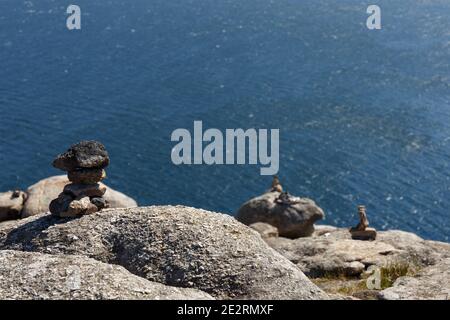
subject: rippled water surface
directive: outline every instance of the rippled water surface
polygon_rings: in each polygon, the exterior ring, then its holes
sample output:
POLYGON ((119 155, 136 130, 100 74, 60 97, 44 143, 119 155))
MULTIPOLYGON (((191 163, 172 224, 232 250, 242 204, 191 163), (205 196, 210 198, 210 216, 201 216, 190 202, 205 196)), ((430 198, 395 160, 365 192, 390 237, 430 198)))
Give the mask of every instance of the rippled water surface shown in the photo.
POLYGON ((66 4, 55 0, 0 0, 0 190, 23 188, 40 179, 58 173, 51 165, 52 158, 72 143, 84 139, 98 139, 106 145, 111 155, 108 184, 136 198, 140 204, 183 204, 234 214, 242 202, 266 189, 272 179, 259 175, 259 168, 254 166, 174 166, 170 159, 170 133, 177 128, 192 128, 194 120, 203 120, 204 127, 231 128, 280 128, 280 175, 286 189, 292 193, 313 198, 327 213, 324 223, 346 226, 357 224, 356 205, 366 204, 371 222, 378 229, 396 228, 415 232, 426 238, 448 240, 450 235, 450 66, 450 3, 446 1, 426 1, 408 0, 372 1, 381 6, 383 30, 370 32, 365 26, 367 2, 354 0, 245 0, 138 0, 72 1, 82 8, 82 31, 70 32, 65 28, 66 4))

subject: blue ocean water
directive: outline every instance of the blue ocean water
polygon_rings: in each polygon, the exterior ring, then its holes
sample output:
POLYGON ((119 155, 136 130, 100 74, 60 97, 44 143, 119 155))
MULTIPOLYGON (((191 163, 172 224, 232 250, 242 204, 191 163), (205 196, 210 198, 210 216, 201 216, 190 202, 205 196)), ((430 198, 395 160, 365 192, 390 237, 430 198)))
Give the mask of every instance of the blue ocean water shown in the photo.
POLYGON ((368 2, 360 0, 151 0, 73 0, 82 9, 82 31, 66 30, 66 3, 58 0, 0 0, 0 190, 23 188, 45 177, 60 173, 50 165, 53 157, 81 139, 97 139, 105 144, 111 155, 107 184, 136 198, 140 204, 182 204, 234 214, 243 202, 267 189, 272 178, 260 176, 258 166, 174 166, 171 161, 171 132, 178 127, 192 129, 194 120, 201 120, 206 128, 280 128, 280 177, 288 192, 314 199, 327 213, 324 223, 347 227, 357 223, 356 205, 365 204, 372 225, 379 229, 399 229, 415 232, 425 238, 448 241, 450 234, 450 2, 443 0, 376 0, 368 2), (370 31, 365 27, 366 7, 376 3, 382 8, 382 30, 370 31))

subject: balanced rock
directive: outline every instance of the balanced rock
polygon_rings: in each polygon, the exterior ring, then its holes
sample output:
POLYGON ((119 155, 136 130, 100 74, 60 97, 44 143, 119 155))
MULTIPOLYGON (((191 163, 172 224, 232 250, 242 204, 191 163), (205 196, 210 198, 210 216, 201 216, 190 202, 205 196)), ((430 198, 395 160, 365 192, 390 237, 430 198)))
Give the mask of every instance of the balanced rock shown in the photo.
POLYGON ((111 264, 107 264, 79 255, 53 255, 31 252, 3 250, 0 253, 0 299, 27 300, 96 300, 100 299, 109 300, 125 299, 130 300, 138 299, 143 300, 174 300, 213 299, 210 295, 195 289, 176 288, 150 281, 132 274, 123 267, 111 264))
POLYGON ((0 221, 10 220, 19 218, 24 205, 26 199, 26 195, 24 192, 16 190, 17 191, 9 191, 4 193, 0 193, 0 221))
MULTIPOLYGON (((314 230, 314 223, 319 220, 324 218, 324 213, 322 209, 316 205, 314 201, 306 198, 301 198, 292 196, 286 193, 275 191, 271 191, 252 199, 242 205, 237 214, 237 219, 244 224, 249 225, 258 222, 262 222, 267 223, 277 228, 280 236, 291 238, 305 237, 313 234, 314 230)), ((282 189, 279 185, 278 189, 282 189)))
MULTIPOLYGON (((29 187, 26 192, 28 196, 23 208, 21 217, 24 218, 38 214, 48 212, 50 203, 53 199, 57 198, 62 191, 70 182, 65 174, 59 176, 55 176, 44 179, 29 187)), ((107 189, 103 198, 107 201, 110 208, 117 208, 136 207, 137 205, 136 201, 128 196, 111 188, 102 183, 99 184, 107 189)))
POLYGON ((64 153, 59 155, 53 162, 53 166, 67 172, 88 168, 103 169, 109 165, 109 156, 103 144, 96 141, 83 141, 73 145, 64 153))
POLYGON ((104 195, 106 191, 106 187, 98 183, 106 177, 106 173, 103 169, 109 164, 109 157, 105 148, 101 143, 94 141, 83 141, 70 147, 68 151, 60 155, 54 160, 53 165, 58 168, 63 170, 68 171, 68 177, 73 183, 65 185, 62 193, 73 198, 66 210, 62 210, 65 206, 67 197, 61 195, 50 203, 49 208, 51 213, 56 216, 63 217, 76 217, 82 215, 91 214, 108 206, 107 201, 100 200, 104 195), (95 198, 96 204, 90 201, 95 198), (99 203, 104 201, 104 205, 99 203))
POLYGON ((366 210, 365 206, 358 206, 358 212, 360 220, 360 221, 357 226, 350 229, 350 232, 352 236, 352 239, 357 240, 374 240, 376 239, 377 233, 375 229, 373 228, 369 228, 369 222, 366 214, 366 210))
POLYGON ((83 255, 105 263, 120 265, 137 276, 167 285, 201 290, 221 299, 325 299, 329 297, 309 280, 296 266, 269 247, 255 231, 243 225, 230 216, 182 206, 155 206, 120 209, 108 209, 89 215, 84 215, 79 218, 63 221, 50 215, 40 215, 0 225, 0 250, 9 250, 30 251, 55 254, 83 255))
POLYGON ((104 185, 96 184, 76 184, 72 183, 65 186, 63 191, 66 195, 67 194, 71 195, 76 198, 79 197, 102 197, 106 192, 106 188, 104 185))
POLYGON ((62 211, 50 212, 52 213, 59 216, 63 218, 68 217, 75 217, 83 215, 91 214, 97 212, 98 210, 97 206, 91 202, 89 197, 85 197, 81 198, 78 198, 70 202, 66 211, 62 211))
POLYGON ((75 184, 95 184, 105 179, 106 177, 106 173, 104 169, 97 169, 93 168, 95 169, 78 169, 73 171, 69 171, 68 174, 68 180, 75 184))

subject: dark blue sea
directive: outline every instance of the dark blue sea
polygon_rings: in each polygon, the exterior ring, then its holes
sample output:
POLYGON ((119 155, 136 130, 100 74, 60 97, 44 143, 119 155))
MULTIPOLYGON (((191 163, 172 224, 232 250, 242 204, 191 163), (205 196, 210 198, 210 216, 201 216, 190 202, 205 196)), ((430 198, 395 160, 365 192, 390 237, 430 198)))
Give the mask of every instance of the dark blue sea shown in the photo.
POLYGON ((97 139, 105 144, 111 155, 107 184, 134 197, 141 205, 181 204, 234 214, 243 202, 265 191, 271 183, 271 177, 259 175, 259 166, 174 166, 171 161, 171 132, 178 128, 193 129, 193 120, 202 120, 205 128, 280 128, 280 178, 289 193, 314 199, 327 213, 323 223, 348 227, 357 223, 356 206, 365 203, 372 226, 381 229, 399 229, 415 232, 424 238, 449 241, 450 231, 450 2, 446 0, 215 0, 75 0, 71 2, 56 0, 0 0, 0 191, 25 187, 43 178, 60 173, 51 166, 52 158, 73 143, 85 139, 97 139), (70 31, 66 28, 66 9, 69 4, 80 5, 82 13, 82 30, 70 31), (382 11, 382 30, 368 30, 366 9, 369 4, 378 4, 382 11))

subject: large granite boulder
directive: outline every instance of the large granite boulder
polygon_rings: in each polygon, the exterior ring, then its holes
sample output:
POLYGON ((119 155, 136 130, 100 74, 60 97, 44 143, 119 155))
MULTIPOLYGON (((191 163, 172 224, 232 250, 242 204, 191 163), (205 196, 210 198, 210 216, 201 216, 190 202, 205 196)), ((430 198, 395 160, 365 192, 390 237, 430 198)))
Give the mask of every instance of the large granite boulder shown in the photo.
MULTIPOLYGON (((28 196, 27 200, 24 205, 21 216, 24 218, 49 211, 49 206, 52 200, 58 198, 58 196, 66 186, 71 183, 65 175, 60 175, 47 178, 29 187, 26 192, 28 196)), ((136 201, 129 197, 101 183, 100 182, 101 188, 107 188, 104 197, 108 202, 111 208, 120 208, 133 207, 137 206, 136 201)))
POLYGON ((0 224, 0 249, 38 252, 56 254, 84 255, 106 263, 121 265, 135 275, 157 282, 172 286, 194 288, 204 291, 217 298, 262 299, 325 299, 329 297, 316 286, 292 263, 269 247, 256 232, 240 223, 230 216, 182 206, 157 206, 120 209, 107 209, 100 212, 74 219, 62 219, 43 214, 26 219, 0 224))
POLYGON ((237 214, 237 219, 243 223, 249 225, 259 222, 267 223, 277 228, 280 236, 291 238, 306 237, 311 235, 314 231, 314 223, 319 220, 324 218, 324 213, 322 209, 316 205, 314 201, 306 198, 291 197, 286 201, 279 200, 284 195, 281 192, 273 191, 252 199, 242 205, 237 214))
POLYGON ((393 286, 384 290, 379 293, 379 298, 385 300, 450 300, 450 259, 448 258, 440 261, 434 265, 425 268, 415 275, 398 278, 395 282, 393 286))
POLYGON ((16 219, 20 218, 20 215, 24 205, 26 198, 26 194, 21 191, 7 191, 9 192, 0 193, 0 222, 3 221, 16 219))
POLYGON ((0 250, 0 299, 12 299, 16 300, 35 299, 93 300, 104 299, 147 299, 157 300, 168 299, 213 299, 209 294, 193 289, 176 288, 153 282, 132 274, 123 267, 104 263, 83 256, 63 255, 53 255, 30 252, 25 252, 5 250, 0 250))

